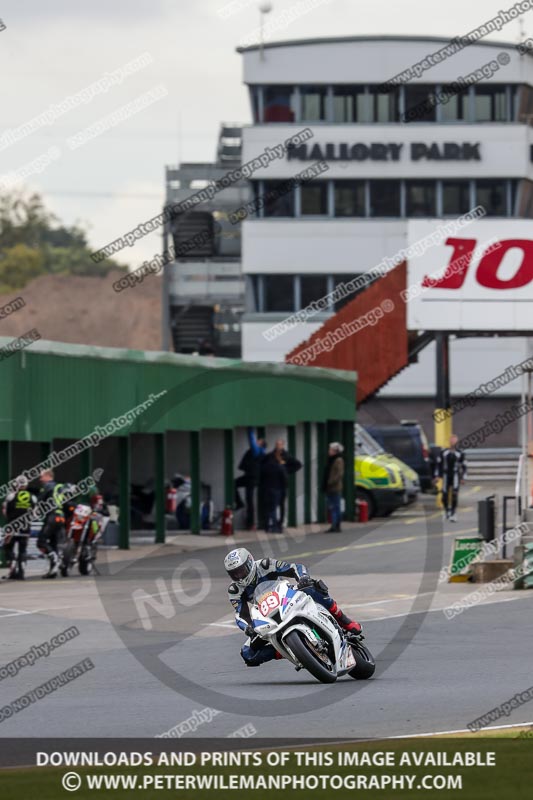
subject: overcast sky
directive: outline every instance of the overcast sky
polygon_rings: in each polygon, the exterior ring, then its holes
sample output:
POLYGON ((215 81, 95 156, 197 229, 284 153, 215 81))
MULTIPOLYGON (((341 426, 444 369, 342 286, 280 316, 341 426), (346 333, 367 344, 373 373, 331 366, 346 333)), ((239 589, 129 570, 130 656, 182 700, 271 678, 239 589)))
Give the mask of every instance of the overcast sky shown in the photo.
MULTIPOLYGON (((55 147, 44 170, 25 179, 24 185, 42 192, 49 207, 66 223, 82 222, 89 228, 90 243, 97 249, 159 211, 164 197, 164 166, 182 161, 213 160, 220 120, 250 122, 248 97, 241 79, 242 59, 234 50, 241 40, 254 34, 259 22, 258 0, 233 0, 244 7, 228 17, 221 12, 231 0, 12 0, 3 0, 0 13, 5 29, 0 32, 2 90, 0 143, 5 132, 20 125, 144 53, 153 59, 149 64, 97 96, 0 151, 0 176, 17 171, 55 147), (168 94, 109 130, 71 151, 66 139, 156 87, 166 87, 168 94)), ((387 34, 456 36, 467 32, 514 3, 509 0, 449 0, 440 3, 417 0, 304 0, 315 7, 273 35, 274 40, 342 35, 387 34)), ((153 233, 122 253, 134 267, 160 250, 160 236, 153 233)), ((303 5, 302 0, 275 0, 267 20, 273 26, 281 11, 303 5)), ((520 34, 518 22, 510 22, 495 39, 517 42, 520 34)), ((525 36, 533 35, 533 12, 523 14, 525 36)))

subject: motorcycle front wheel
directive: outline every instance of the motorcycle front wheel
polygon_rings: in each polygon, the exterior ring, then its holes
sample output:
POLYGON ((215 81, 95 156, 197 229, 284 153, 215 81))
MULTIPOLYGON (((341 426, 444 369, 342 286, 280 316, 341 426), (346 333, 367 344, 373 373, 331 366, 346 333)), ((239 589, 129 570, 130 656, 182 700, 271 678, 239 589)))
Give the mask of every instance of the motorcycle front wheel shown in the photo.
POLYGON ((373 676, 376 668, 375 662, 373 657, 369 650, 361 644, 351 647, 356 661, 356 666, 348 672, 349 676, 356 680, 365 680, 373 676))
POLYGON ((80 554, 78 562, 78 566, 80 574, 84 576, 89 575, 92 570, 92 561, 90 552, 88 548, 83 548, 80 554))
POLYGON ((320 655, 309 643, 304 635, 299 630, 293 630, 284 637, 284 642, 300 663, 314 677, 321 682, 326 683, 331 683, 335 682, 337 677, 334 666, 327 655, 320 655))

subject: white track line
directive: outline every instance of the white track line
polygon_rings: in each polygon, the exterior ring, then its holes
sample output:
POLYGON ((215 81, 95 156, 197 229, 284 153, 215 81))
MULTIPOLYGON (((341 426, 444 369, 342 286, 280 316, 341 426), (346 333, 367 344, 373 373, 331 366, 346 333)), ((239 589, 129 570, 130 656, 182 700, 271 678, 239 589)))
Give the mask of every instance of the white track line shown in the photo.
POLYGON ((4 611, 11 612, 6 614, 0 613, 0 619, 14 616, 31 614, 36 612, 30 611, 18 610, 16 609, 0 607, 0 612, 4 611))
MULTIPOLYGON (((473 733, 470 729, 460 729, 448 731, 444 731, 416 734, 410 734, 398 735, 387 737, 387 739, 394 739, 417 738, 458 734, 461 733, 473 733)), ((484 731, 497 730, 501 730, 509 728, 516 728, 520 727, 533 726, 533 722, 523 722, 521 723, 509 724, 494 726, 488 726, 475 733, 482 737, 484 731)))
POLYGON ((389 603, 416 599, 420 597, 436 594, 432 591, 430 591, 412 595, 405 595, 398 597, 391 598, 363 603, 355 603, 349 604, 343 603, 341 604, 343 608, 360 608, 372 606, 378 606, 389 603))
MULTIPOLYGON (((382 621, 409 616, 413 614, 423 614, 442 611, 450 606, 446 605, 441 607, 428 609, 423 609, 419 611, 410 611, 379 617, 370 618, 366 620, 362 620, 365 624, 371 622, 382 621)), ((479 606, 483 606, 495 604, 503 602, 510 602, 528 598, 525 594, 519 596, 507 597, 499 599, 494 599, 488 602, 476 604, 479 606)), ((230 621, 219 623, 203 623, 204 626, 209 627, 235 628, 235 632, 239 631, 234 621, 230 621)), ((343 604, 343 607, 347 608, 358 607, 355 605, 349 605, 343 604)), ((414 595, 415 598, 423 595, 414 595)), ((432 592, 424 593, 425 594, 432 594, 432 592)), ((472 606, 473 609, 478 606, 472 606)))

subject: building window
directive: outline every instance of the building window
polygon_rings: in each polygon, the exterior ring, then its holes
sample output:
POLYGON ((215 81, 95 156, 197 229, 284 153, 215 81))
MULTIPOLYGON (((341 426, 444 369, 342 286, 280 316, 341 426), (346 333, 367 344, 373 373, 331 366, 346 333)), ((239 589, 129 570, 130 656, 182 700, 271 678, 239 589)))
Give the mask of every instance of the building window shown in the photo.
POLYGON ((261 310, 261 303, 260 299, 261 295, 260 290, 260 285, 261 277, 258 275, 252 275, 248 277, 247 283, 248 295, 252 311, 256 312, 261 310))
POLYGON ((364 181, 334 181, 334 215, 337 217, 365 217, 365 186, 364 181))
POLYGON ((300 309, 305 308, 315 300, 319 300, 328 294, 328 278, 324 275, 302 275, 300 278, 300 309))
POLYGON ((474 90, 475 92, 475 122, 503 122, 507 121, 507 95, 505 86, 476 86, 474 90))
POLYGON ((254 123, 260 123, 260 97, 261 87, 254 85, 250 86, 250 87, 250 96, 252 108, 252 112, 253 118, 254 123))
POLYGON ((515 103, 516 112, 513 118, 518 122, 533 125, 533 89, 528 86, 521 86, 517 88, 515 103))
POLYGON ((468 102, 469 94, 468 89, 456 92, 452 86, 443 85, 440 90, 438 97, 440 112, 440 118, 442 122, 465 122, 468 118, 468 102))
POLYGON ((325 181, 314 181, 310 183, 301 185, 301 215, 328 215, 328 183, 325 181))
MULTIPOLYGON (((334 304, 335 311, 338 311, 349 302, 358 294, 360 290, 355 291, 351 290, 340 290, 338 298, 334 304)), ((334 275, 333 278, 334 289, 337 290, 340 286, 348 283, 358 276, 351 274, 344 274, 342 275, 334 275)))
POLYGON ((295 95, 293 86, 268 86, 264 88, 264 101, 263 122, 295 122, 295 95))
POLYGON ((320 86, 304 86, 300 88, 301 102, 301 121, 322 121, 326 120, 326 103, 327 91, 326 87, 320 86))
POLYGON ((401 217, 400 181, 384 180, 372 180, 370 183, 370 216, 375 217, 401 217))
POLYGON ((379 92, 377 87, 369 86, 371 117, 370 121, 380 123, 396 122, 399 121, 399 88, 395 87, 386 92, 379 92))
POLYGON ((509 180, 509 195, 510 207, 508 210, 509 216, 515 217, 517 210, 518 186, 518 180, 509 180))
POLYGON ((264 312, 291 312, 295 310, 294 293, 294 276, 285 274, 271 275, 263 276, 264 312))
POLYGON ((476 205, 481 205, 485 209, 487 216, 507 216, 506 180, 478 180, 476 183, 476 205))
POLYGON ((333 121, 336 123, 366 123, 371 122, 369 99, 365 93, 365 87, 361 85, 355 85, 351 86, 333 86, 333 121))
POLYGON ((265 217, 294 217, 294 186, 289 179, 284 181, 263 181, 263 190, 261 198, 264 202, 263 213, 265 217))
POLYGON ((432 217, 436 216, 436 185, 434 181, 420 180, 422 181, 406 181, 407 217, 432 217))
POLYGON ((443 181, 442 186, 442 211, 443 215, 458 215, 466 213, 470 210, 470 186, 469 181, 443 181))
POLYGON ((251 213, 251 216, 260 217, 262 216, 262 211, 260 206, 261 205, 260 198, 262 198, 265 190, 261 186, 265 184, 258 180, 251 180, 250 185, 253 197, 253 202, 257 204, 259 200, 259 205, 256 206, 256 210, 251 213))
POLYGON ((517 208, 517 216, 521 218, 533 218, 533 183, 528 180, 520 180, 517 189, 518 193, 517 208))
POLYGON ((433 85, 413 84, 409 84, 405 86, 405 116, 404 118, 406 122, 434 122, 436 118, 436 112, 435 107, 437 102, 435 94, 435 88, 433 85))

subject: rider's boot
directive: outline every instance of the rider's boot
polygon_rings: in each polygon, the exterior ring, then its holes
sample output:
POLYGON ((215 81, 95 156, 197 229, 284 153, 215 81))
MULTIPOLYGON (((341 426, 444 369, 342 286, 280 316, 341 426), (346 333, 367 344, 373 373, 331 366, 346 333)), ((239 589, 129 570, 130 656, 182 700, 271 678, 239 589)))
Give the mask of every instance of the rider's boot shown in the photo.
POLYGON ((57 577, 59 564, 59 557, 57 553, 51 552, 48 557, 50 562, 49 569, 42 577, 46 579, 52 579, 57 577))
POLYGON ((332 614, 342 628, 346 631, 353 634, 362 634, 362 628, 361 624, 350 619, 338 606, 336 602, 334 602, 332 607, 329 609, 331 614, 332 614))

